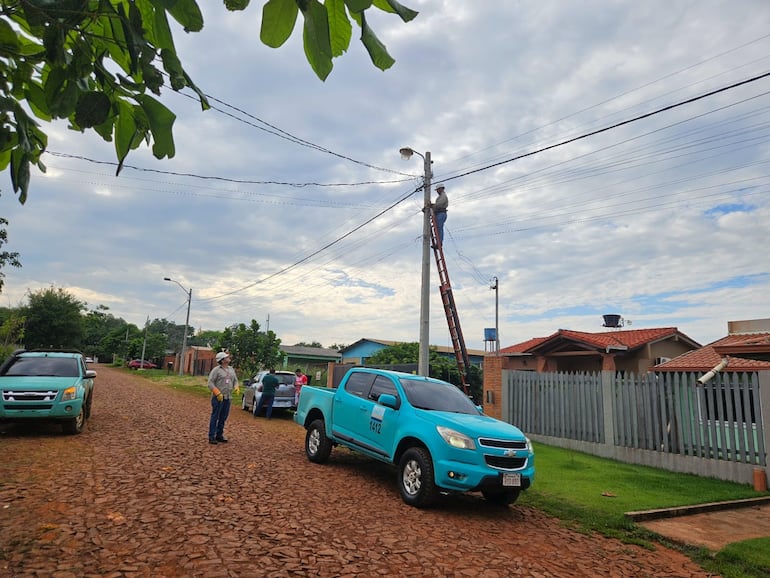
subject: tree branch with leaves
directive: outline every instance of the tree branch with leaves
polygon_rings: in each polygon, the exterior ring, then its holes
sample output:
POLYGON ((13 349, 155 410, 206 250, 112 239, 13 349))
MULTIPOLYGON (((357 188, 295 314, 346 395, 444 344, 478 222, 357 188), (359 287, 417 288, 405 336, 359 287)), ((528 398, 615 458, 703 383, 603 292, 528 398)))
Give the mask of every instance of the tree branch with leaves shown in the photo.
MULTIPOLYGON (((38 122, 66 118, 72 131, 94 130, 106 141, 114 143, 119 175, 128 153, 146 142, 157 159, 174 157, 173 126, 177 116, 158 99, 164 86, 179 91, 187 88, 195 92, 203 110, 209 109, 209 102, 184 69, 176 50, 170 21, 175 21, 187 32, 198 32, 204 27, 203 13, 195 0, 12 0, 0 4, 0 170, 10 169, 13 189, 23 205, 29 193, 31 167, 47 170, 41 159, 47 145, 47 136, 38 122)), ((333 68, 332 59, 340 56, 349 48, 353 21, 361 28, 361 40, 375 66, 386 71, 394 62, 369 25, 365 13, 372 8, 397 15, 406 23, 418 14, 392 0, 270 0, 263 5, 260 38, 265 45, 278 48, 293 34, 300 13, 304 19, 302 31, 306 58, 317 76, 324 81, 333 68)), ((224 6, 233 12, 247 9, 250 0, 224 0, 224 6)))

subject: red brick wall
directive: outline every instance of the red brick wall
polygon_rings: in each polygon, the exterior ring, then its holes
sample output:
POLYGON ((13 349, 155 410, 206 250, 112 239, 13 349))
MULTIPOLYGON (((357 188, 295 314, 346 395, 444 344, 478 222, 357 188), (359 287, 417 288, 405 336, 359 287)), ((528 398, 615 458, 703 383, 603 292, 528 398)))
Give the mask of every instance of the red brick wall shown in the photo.
POLYGON ((484 413, 501 420, 502 415, 502 381, 503 357, 490 355, 484 357, 483 374, 484 378, 483 387, 483 403, 484 413))

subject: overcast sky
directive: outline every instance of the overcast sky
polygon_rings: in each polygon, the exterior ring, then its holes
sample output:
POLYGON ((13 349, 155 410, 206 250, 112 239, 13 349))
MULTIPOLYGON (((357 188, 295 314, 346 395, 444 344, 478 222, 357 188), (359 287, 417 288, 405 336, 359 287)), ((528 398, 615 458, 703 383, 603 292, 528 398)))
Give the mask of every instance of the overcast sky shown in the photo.
MULTIPOLYGON (((201 34, 176 34, 185 68, 218 109, 205 112, 190 97, 166 91, 162 101, 176 112, 174 159, 158 161, 146 147, 130 154, 121 176, 115 177, 115 148, 94 135, 69 131, 64 124, 48 125, 47 175, 34 171, 29 199, 22 207, 13 193, 8 172, 1 174, 1 214, 9 220, 7 249, 21 253, 22 269, 5 268, 4 301, 11 307, 26 302, 27 292, 61 286, 92 308, 105 304, 111 313, 141 327, 149 316, 185 324, 187 289, 192 289, 190 325, 215 330, 253 319, 277 333, 283 343, 350 344, 361 338, 419 341, 423 159, 401 160, 398 150, 405 146, 433 154, 433 183, 445 182, 450 204, 443 248, 467 347, 484 350, 484 328, 496 326, 496 307, 502 347, 562 329, 602 332, 602 313, 621 314, 630 329, 674 326, 703 345, 727 334, 727 321, 770 317, 770 76, 728 90, 728 86, 770 72, 770 3, 765 0, 590 1, 404 1, 421 14, 409 24, 382 13, 370 14, 370 23, 397 63, 386 72, 374 68, 357 37, 323 83, 305 61, 299 29, 285 46, 274 51, 258 42, 262 1, 242 13, 228 14, 219 2, 201 1, 206 26, 201 34), (589 136, 593 132, 724 88, 722 92, 589 136)), ((435 263, 431 262, 431 344, 451 345, 439 293, 435 263)))

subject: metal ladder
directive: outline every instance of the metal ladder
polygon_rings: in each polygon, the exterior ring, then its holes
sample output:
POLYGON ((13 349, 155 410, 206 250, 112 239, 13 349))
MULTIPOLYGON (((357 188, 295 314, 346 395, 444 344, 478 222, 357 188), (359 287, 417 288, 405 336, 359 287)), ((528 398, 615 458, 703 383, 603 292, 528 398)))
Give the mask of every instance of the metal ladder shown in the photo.
POLYGON ((460 324, 460 322, 444 257, 442 245, 438 242, 438 231, 434 212, 431 208, 431 242, 436 262, 440 283, 439 288, 447 320, 449 330, 464 392, 470 396, 470 388, 467 374, 470 363, 460 324))

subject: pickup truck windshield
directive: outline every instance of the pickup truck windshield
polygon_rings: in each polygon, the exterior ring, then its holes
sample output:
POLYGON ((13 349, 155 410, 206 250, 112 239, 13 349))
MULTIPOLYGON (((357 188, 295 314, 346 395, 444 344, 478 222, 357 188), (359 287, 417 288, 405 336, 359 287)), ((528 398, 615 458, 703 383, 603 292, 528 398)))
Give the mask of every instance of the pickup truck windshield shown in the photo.
POLYGON ((7 367, 3 375, 8 376, 40 376, 63 377, 79 377, 79 367, 77 358, 65 357, 18 357, 10 367, 7 367))
POLYGON ((421 380, 401 379, 401 383, 408 401, 414 408, 436 411, 441 411, 474 415, 478 415, 479 411, 467 396, 456 387, 450 384, 421 380))

